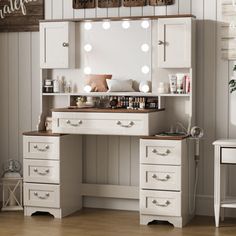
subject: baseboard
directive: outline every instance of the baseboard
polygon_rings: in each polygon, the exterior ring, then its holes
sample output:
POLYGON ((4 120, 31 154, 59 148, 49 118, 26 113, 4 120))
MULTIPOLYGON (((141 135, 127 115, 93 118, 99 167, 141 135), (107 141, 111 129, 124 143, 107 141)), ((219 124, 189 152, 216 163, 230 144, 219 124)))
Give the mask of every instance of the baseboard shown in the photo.
MULTIPOLYGON (((210 216, 214 216, 214 197, 210 195, 197 195, 196 202, 196 215, 210 216)), ((225 216, 228 217, 236 217, 236 209, 231 209, 225 208, 225 216)))

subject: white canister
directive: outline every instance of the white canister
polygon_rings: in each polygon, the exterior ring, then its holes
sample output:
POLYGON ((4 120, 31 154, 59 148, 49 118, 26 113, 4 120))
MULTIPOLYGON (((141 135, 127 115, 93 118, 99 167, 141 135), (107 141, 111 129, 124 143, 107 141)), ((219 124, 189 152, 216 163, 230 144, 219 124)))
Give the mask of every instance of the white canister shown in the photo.
POLYGON ((55 93, 59 93, 60 91, 60 84, 58 76, 56 80, 53 80, 53 92, 55 93))

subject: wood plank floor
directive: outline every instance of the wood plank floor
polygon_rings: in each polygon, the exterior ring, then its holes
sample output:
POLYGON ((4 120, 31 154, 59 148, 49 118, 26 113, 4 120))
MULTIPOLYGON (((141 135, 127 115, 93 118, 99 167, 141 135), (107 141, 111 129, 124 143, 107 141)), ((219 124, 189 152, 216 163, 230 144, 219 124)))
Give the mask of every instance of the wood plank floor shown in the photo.
POLYGON ((150 236, 211 236, 213 235, 218 236, 230 236, 236 235, 236 219, 226 219, 219 229, 215 228, 213 218, 209 217, 195 217, 193 221, 187 226, 182 229, 177 229, 168 224, 158 224, 146 226, 139 226, 139 216, 137 212, 89 209, 86 209, 81 212, 72 215, 61 220, 55 219, 48 215, 36 215, 32 217, 23 217, 22 212, 0 212, 0 236, 40 236, 44 235, 53 236, 119 236, 137 236, 141 235, 150 236))

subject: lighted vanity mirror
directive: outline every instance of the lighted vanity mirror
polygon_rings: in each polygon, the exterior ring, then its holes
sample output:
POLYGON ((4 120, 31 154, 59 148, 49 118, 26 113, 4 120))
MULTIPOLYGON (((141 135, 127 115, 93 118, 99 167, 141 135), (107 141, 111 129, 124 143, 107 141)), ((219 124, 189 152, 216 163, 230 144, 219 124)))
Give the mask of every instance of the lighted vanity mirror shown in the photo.
POLYGON ((152 61, 151 54, 151 35, 152 29, 150 20, 123 20, 121 21, 111 21, 89 22, 85 22, 77 23, 77 44, 79 43, 79 49, 80 53, 77 53, 77 59, 79 62, 80 74, 112 74, 113 78, 122 79, 131 79, 135 81, 151 81, 151 73, 152 69, 151 62, 152 61))

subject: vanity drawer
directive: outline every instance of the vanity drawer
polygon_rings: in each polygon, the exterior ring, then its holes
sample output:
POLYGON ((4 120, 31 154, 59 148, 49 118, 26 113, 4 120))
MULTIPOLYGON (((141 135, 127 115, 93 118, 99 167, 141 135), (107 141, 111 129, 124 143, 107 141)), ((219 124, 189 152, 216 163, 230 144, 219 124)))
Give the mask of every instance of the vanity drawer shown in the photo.
POLYGON ((181 191, 181 167, 179 166, 169 166, 149 165, 141 165, 140 168, 140 187, 143 189, 165 190, 181 191))
POLYGON ((36 136, 24 136, 23 141, 23 152, 24 158, 41 159, 54 159, 59 160, 59 150, 60 146, 59 142, 59 137, 54 137, 36 136))
POLYGON ((164 216, 181 216, 181 193, 179 192, 159 191, 155 191, 141 190, 140 193, 140 213, 143 214, 148 214, 164 216))
POLYGON ((44 207, 48 207, 59 208, 60 206, 60 186, 58 185, 37 184, 34 184, 24 183, 24 204, 25 206, 44 207))
POLYGON ((59 161, 39 160, 35 160, 25 159, 24 162, 24 181, 27 182, 46 183, 55 183, 59 184, 60 183, 59 174, 59 166, 60 162, 59 161))
MULTIPOLYGON (((53 123, 52 128, 53 132, 58 133, 97 134, 100 135, 102 134, 107 135, 133 135, 137 136, 142 135, 150 135, 149 127, 150 123, 148 113, 135 113, 131 114, 127 113, 99 113, 69 112, 53 112, 53 123)), ((154 120, 150 121, 154 123, 154 120)), ((155 129, 152 131, 155 132, 155 129)))
POLYGON ((140 151, 141 163, 146 164, 150 164, 171 165, 181 165, 181 158, 182 154, 181 150, 182 146, 182 141, 162 140, 149 140, 141 139, 140 142, 140 151))
POLYGON ((236 148, 222 148, 221 151, 221 162, 227 164, 227 163, 230 164, 236 164, 236 148))

